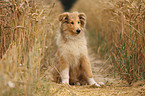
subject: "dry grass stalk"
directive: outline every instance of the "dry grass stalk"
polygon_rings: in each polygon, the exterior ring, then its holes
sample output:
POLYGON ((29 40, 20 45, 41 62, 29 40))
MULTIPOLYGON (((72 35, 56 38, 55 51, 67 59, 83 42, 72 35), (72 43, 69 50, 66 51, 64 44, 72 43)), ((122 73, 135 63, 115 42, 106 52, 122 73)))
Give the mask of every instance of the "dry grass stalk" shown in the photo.
POLYGON ((112 46, 112 49, 110 50, 112 55, 112 62, 117 70, 118 70, 122 78, 123 79, 127 80, 130 85, 133 81, 141 80, 139 79, 145 79, 145 73, 144 68, 145 60, 145 49, 144 51, 145 45, 144 41, 145 39, 145 32, 144 34, 145 28, 145 9, 145 4, 143 0, 137 0, 139 1, 131 0, 124 0, 115 3, 115 7, 114 7, 110 10, 111 14, 111 19, 108 21, 110 24, 106 26, 109 26, 109 30, 105 30, 107 29, 103 28, 103 33, 107 33, 107 37, 105 34, 104 36, 106 41, 110 42, 108 46, 112 46))
MULTIPOLYGON (((37 6, 35 2, 39 2, 40 3, 36 3, 39 4, 43 1, 36 0, 38 1, 32 0, 3 0, 5 1, 0 1, 0 53, 0 95, 2 96, 4 95, 9 96, 26 95, 30 96, 35 94, 36 87, 39 86, 38 81, 41 82, 41 71, 40 73, 41 67, 44 72, 44 66, 48 67, 54 61, 52 57, 50 56, 53 56, 55 51, 54 40, 55 42, 53 30, 54 31, 56 31, 53 24, 49 23, 51 21, 50 20, 56 23, 55 17, 50 15, 55 12, 56 17, 58 13, 59 15, 61 9, 55 8, 55 10, 53 10, 54 4, 49 1, 50 5, 51 6, 45 6, 48 8, 38 8, 42 6, 37 6), (50 13, 45 13, 49 11, 50 13)), ((45 73, 47 76, 46 72, 45 73)))

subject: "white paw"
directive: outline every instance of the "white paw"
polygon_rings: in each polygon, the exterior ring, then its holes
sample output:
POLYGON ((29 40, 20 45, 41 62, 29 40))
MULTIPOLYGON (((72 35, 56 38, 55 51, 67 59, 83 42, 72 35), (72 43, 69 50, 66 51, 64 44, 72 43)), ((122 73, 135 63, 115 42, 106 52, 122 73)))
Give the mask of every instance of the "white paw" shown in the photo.
POLYGON ((89 86, 91 88, 100 88, 101 86, 99 84, 95 83, 94 84, 89 86))
POLYGON ((88 81, 89 85, 94 85, 92 86, 100 87, 106 85, 102 82, 98 82, 97 84, 93 78, 88 78, 88 81))
POLYGON ((69 79, 64 79, 63 77, 62 82, 64 84, 69 84, 69 79))
POLYGON ((100 87, 101 87, 99 84, 95 83, 94 84, 95 86, 100 87))
POLYGON ((103 82, 98 82, 98 84, 102 86, 105 85, 103 82))
POLYGON ((98 85, 100 84, 97 84, 93 78, 88 78, 88 81, 89 85, 94 85, 92 84, 98 85))
POLYGON ((67 84, 69 84, 69 68, 68 67, 62 71, 61 72, 61 77, 62 83, 67 84))

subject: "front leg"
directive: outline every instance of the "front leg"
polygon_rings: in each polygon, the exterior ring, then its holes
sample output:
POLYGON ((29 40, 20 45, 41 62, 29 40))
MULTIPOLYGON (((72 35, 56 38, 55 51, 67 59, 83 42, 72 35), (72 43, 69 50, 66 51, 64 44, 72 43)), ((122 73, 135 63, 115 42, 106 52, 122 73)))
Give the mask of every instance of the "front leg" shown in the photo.
POLYGON ((92 72, 90 63, 88 57, 84 56, 81 58, 81 66, 86 75, 88 83, 90 84, 88 85, 93 85, 94 84, 98 87, 100 87, 100 85, 96 83, 92 75, 92 72))
POLYGON ((62 83, 67 84, 69 84, 69 66, 66 62, 63 57, 60 57, 60 71, 62 83))

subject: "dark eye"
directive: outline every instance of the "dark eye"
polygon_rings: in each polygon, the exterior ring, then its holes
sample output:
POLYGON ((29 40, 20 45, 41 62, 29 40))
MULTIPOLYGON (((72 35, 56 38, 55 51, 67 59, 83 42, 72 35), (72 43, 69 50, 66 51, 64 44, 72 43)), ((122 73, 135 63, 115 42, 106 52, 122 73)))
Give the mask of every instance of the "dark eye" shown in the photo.
POLYGON ((71 22, 71 24, 74 24, 74 22, 71 22))
POLYGON ((79 21, 78 24, 80 23, 79 21))

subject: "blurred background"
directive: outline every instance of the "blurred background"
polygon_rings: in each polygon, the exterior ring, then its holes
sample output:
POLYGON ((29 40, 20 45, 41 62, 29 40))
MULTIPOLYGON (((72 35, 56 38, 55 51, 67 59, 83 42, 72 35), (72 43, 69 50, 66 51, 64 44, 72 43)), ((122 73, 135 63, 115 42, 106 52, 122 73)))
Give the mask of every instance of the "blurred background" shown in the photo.
MULTIPOLYGON (((105 68, 108 68, 107 73, 113 76, 118 75, 120 79, 125 81, 131 85, 135 82, 145 79, 145 0, 2 0, 0 3, 0 96, 15 96, 30 95, 30 96, 38 94, 39 89, 41 89, 41 86, 45 86, 46 82, 51 80, 50 70, 55 62, 54 53, 55 55, 56 49, 55 40, 58 28, 58 15, 65 11, 74 12, 72 11, 84 12, 87 16, 87 25, 86 27, 87 31, 88 45, 89 49, 101 59, 105 60, 105 68)), ((49 91, 49 86, 45 89, 49 91)))

